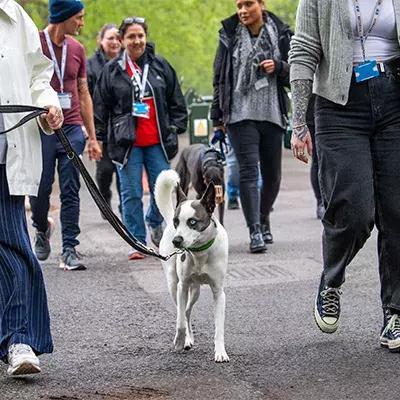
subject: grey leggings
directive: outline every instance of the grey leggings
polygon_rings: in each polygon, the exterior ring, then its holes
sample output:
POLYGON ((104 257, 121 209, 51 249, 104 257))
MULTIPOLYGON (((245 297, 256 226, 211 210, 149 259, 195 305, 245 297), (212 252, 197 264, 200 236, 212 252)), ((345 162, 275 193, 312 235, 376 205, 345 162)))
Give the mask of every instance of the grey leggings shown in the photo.
POLYGON ((248 226, 255 224, 260 222, 260 215, 269 215, 272 206, 275 201, 279 191, 281 178, 282 142, 284 129, 272 123, 258 121, 247 120, 228 125, 228 134, 239 164, 240 180, 240 196, 243 212, 248 226), (263 183, 261 191, 261 197, 258 187, 258 177, 259 171, 258 164, 260 167, 263 183))

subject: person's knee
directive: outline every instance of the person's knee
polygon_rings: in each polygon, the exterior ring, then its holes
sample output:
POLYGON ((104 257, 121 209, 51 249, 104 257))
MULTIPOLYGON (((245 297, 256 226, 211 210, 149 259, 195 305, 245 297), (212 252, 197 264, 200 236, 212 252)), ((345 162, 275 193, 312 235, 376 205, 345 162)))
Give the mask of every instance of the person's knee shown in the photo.
POLYGON ((374 227, 374 216, 371 208, 367 207, 355 207, 342 205, 341 207, 334 210, 329 205, 325 212, 324 218, 324 222, 330 224, 331 226, 348 234, 349 238, 352 237, 358 243, 358 247, 361 247, 369 237, 374 227))
POLYGON ((280 170, 271 170, 269 171, 261 171, 261 176, 264 187, 270 187, 272 188, 278 185, 279 186, 280 184, 282 175, 280 170))
POLYGON ((241 167, 239 172, 240 174, 240 181, 243 182, 248 182, 253 181, 257 182, 259 177, 259 170, 257 165, 251 166, 246 166, 248 165, 241 167))

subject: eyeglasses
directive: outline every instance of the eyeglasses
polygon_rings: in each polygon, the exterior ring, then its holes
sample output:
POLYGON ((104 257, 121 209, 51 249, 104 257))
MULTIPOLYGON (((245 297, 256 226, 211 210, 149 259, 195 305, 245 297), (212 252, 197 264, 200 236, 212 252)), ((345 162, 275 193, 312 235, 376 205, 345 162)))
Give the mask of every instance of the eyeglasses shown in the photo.
POLYGON ((123 24, 125 24, 129 25, 135 23, 144 24, 146 23, 146 19, 142 17, 128 17, 123 20, 123 24))

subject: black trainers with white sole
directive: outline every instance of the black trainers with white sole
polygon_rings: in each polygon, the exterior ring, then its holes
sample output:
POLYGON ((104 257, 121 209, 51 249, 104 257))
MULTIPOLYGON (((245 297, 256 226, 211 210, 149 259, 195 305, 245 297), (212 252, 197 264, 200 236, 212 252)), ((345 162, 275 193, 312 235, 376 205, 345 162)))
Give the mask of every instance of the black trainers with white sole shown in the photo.
POLYGON ((390 352, 400 352, 400 316, 397 314, 391 314, 389 311, 386 318, 387 322, 385 326, 383 327, 380 338, 380 343, 382 347, 388 348, 390 352))
POLYGON ((329 287, 324 284, 323 278, 322 276, 315 302, 314 315, 315 321, 317 325, 322 332, 330 334, 335 332, 338 328, 340 323, 340 297, 343 291, 339 288, 335 288, 329 287))

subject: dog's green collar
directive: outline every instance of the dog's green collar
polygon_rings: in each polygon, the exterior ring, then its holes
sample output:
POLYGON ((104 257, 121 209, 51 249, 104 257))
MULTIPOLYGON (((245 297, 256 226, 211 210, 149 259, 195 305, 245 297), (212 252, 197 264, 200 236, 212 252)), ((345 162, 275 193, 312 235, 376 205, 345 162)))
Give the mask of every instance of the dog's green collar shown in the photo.
POLYGON ((190 251, 193 252, 199 252, 204 251, 208 249, 212 246, 215 241, 215 238, 214 238, 205 244, 199 247, 190 247, 186 249, 190 251))

